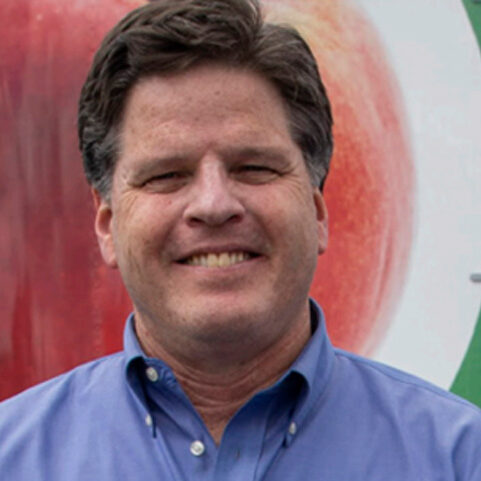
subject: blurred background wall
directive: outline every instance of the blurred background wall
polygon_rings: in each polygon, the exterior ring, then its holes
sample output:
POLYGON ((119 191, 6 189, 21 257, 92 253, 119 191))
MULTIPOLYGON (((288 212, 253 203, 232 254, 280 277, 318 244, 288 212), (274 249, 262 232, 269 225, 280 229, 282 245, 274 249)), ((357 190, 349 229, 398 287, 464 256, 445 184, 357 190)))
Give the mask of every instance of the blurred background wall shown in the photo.
MULTIPOLYGON (((265 9, 272 20, 289 20, 305 34, 315 53, 333 105, 335 120, 335 154, 325 193, 330 217, 330 246, 320 259, 311 293, 326 311, 329 332, 335 344, 404 369, 454 391, 481 405, 481 284, 475 282, 481 270, 481 122, 481 58, 478 42, 481 35, 481 4, 473 0, 420 1, 344 0, 264 0, 265 9)), ((89 359, 120 349, 124 319, 132 308, 117 273, 103 266, 93 234, 93 207, 83 174, 76 136, 76 104, 89 62, 103 35, 119 18, 143 0, 3 0, 0 22, 0 291, 0 400, 89 359)))

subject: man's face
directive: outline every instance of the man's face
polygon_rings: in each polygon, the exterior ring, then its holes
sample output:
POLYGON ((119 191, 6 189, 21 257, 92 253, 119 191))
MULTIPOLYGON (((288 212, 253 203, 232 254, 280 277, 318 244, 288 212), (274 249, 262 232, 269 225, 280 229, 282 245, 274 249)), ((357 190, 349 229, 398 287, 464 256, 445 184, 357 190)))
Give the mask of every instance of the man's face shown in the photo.
POLYGON ((135 85, 128 98, 120 131, 120 151, 113 178, 110 202, 98 199, 96 229, 104 259, 111 267, 118 267, 134 304, 137 325, 159 342, 170 344, 172 349, 186 338, 201 342, 226 342, 243 339, 247 342, 273 343, 301 323, 308 322, 308 291, 315 268, 318 253, 324 250, 327 238, 325 209, 321 193, 311 185, 300 149, 291 139, 285 110, 280 96, 271 84, 255 73, 216 65, 204 65, 180 74, 144 78, 135 85))

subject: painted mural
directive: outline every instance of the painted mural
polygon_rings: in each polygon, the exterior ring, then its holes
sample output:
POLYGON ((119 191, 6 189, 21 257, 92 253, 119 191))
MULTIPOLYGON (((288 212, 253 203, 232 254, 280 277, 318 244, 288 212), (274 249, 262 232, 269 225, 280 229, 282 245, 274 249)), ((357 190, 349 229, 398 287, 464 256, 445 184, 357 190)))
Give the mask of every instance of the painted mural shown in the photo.
MULTIPOLYGON (((460 0, 450 0, 436 6, 435 17, 428 2, 367 0, 303 0, 264 0, 266 11, 273 20, 294 23, 312 45, 331 99, 335 121, 335 152, 325 192, 329 215, 330 240, 327 253, 320 258, 311 293, 324 307, 331 337, 337 346, 371 356, 419 375, 449 389, 453 383, 456 391, 481 405, 481 374, 481 332, 474 336, 481 299, 481 285, 470 280, 481 268, 480 248, 481 230, 481 139, 479 132, 481 61, 468 10, 460 0)), ((0 400, 83 362, 121 348, 123 324, 131 306, 117 273, 103 266, 93 233, 93 206, 83 174, 76 136, 76 109, 78 96, 92 55, 105 32, 142 0, 4 0, 0 26, 0 249, 0 370, 0 400)))

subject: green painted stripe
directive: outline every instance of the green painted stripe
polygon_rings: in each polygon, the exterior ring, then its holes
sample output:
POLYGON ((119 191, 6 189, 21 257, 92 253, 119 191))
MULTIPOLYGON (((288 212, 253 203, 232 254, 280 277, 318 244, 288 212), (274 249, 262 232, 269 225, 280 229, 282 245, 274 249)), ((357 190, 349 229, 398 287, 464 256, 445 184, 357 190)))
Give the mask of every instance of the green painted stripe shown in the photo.
POLYGON ((481 309, 478 317, 476 326, 469 346, 457 375, 451 388, 451 391, 474 403, 481 407, 481 309))
MULTIPOLYGON (((481 312, 480 310, 472 338, 462 363, 451 388, 451 391, 465 398, 481 407, 481 312)), ((466 11, 474 31, 479 46, 481 51, 481 0, 462 0, 466 11)))
POLYGON ((481 49, 481 0, 463 0, 463 3, 471 23, 480 48, 481 49))

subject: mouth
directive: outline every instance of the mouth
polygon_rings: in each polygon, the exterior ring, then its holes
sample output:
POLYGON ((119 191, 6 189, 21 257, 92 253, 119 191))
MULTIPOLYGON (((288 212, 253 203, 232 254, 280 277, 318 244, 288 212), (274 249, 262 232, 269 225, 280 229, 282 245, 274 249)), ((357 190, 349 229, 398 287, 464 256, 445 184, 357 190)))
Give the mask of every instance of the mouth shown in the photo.
POLYGON ((253 253, 242 251, 235 252, 204 253, 190 256, 180 261, 183 264, 193 266, 198 266, 210 268, 220 268, 233 266, 257 257, 258 255, 253 253))

